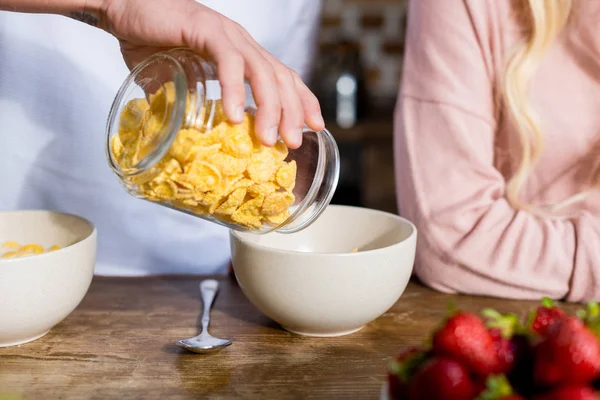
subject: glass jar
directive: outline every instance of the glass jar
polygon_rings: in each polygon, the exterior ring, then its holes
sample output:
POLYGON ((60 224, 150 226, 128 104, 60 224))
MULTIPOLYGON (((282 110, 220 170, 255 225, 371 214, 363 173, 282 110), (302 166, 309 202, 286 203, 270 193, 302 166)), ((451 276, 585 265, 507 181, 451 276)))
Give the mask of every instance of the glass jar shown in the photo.
POLYGON ((106 160, 125 188, 131 195, 240 231, 294 233, 310 225, 330 203, 338 182, 340 165, 338 148, 332 135, 326 130, 316 132, 305 127, 303 131, 303 145, 297 149, 288 149, 280 139, 273 148, 260 145, 254 134, 255 103, 247 84, 245 121, 236 126, 226 121, 221 103, 221 93, 215 65, 187 49, 174 49, 153 55, 134 69, 120 88, 112 105, 107 124, 106 160))

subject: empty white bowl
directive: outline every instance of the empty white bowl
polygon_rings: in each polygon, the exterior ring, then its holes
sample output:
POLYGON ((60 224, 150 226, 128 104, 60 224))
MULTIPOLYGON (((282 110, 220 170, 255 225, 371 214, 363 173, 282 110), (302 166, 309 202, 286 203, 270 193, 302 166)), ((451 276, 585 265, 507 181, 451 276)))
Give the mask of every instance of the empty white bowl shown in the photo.
POLYGON ((15 212, 0 212, 0 245, 7 241, 15 241, 22 244, 35 243, 48 247, 52 245, 60 245, 62 249, 47 253, 20 258, 0 259, 0 347, 22 344, 40 338, 72 312, 85 296, 93 277, 95 263, 97 235, 94 226, 83 218, 72 215, 48 211, 19 211, 15 212))
POLYGON ((355 332, 387 311, 399 298, 405 289, 411 275, 415 257, 417 230, 412 223, 396 215, 370 209, 330 205, 319 219, 307 228, 295 234, 270 233, 263 235, 230 231, 232 260, 236 277, 245 295, 261 311, 289 331, 307 336, 339 336, 355 332))

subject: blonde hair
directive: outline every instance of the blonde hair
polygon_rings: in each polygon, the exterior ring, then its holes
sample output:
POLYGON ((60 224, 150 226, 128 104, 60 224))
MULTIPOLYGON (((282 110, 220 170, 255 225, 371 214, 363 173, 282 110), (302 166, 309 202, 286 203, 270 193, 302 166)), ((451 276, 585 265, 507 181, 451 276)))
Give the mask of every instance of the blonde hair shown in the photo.
MULTIPOLYGON (((514 56, 510 59, 501 82, 501 93, 504 110, 511 117, 521 154, 517 161, 512 177, 507 181, 506 196, 508 201, 514 208, 536 212, 536 208, 522 201, 520 195, 529 173, 542 154, 544 143, 544 137, 537 117, 527 100, 527 93, 532 76, 552 43, 565 26, 570 16, 573 5, 573 0, 519 0, 517 11, 521 25, 524 29, 524 40, 515 50, 514 56)), ((561 204, 572 203, 573 199, 567 199, 561 204)))

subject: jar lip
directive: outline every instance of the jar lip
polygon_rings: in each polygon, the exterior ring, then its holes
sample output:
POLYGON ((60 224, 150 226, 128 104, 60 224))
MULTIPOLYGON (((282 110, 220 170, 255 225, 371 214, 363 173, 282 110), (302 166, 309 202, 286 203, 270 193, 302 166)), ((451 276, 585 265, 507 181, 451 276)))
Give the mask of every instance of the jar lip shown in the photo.
POLYGON ((180 128, 183 123, 187 98, 188 86, 184 68, 177 59, 165 52, 160 52, 151 56, 136 66, 130 73, 119 89, 110 109, 106 125, 106 155, 109 166, 119 177, 133 177, 146 171, 158 163, 168 151, 180 128), (172 80, 158 81, 163 87, 166 82, 173 82, 175 98, 174 103, 166 119, 167 123, 163 127, 151 152, 140 160, 136 165, 126 171, 122 170, 114 158, 110 149, 110 141, 113 134, 118 134, 120 115, 124 101, 132 99, 126 99, 133 87, 139 86, 137 79, 144 70, 159 61, 170 63, 175 71, 172 76, 172 80))
POLYGON ((274 227, 270 232, 274 231, 285 234, 294 233, 304 229, 317 220, 331 202, 339 181, 340 160, 339 151, 332 134, 326 129, 317 132, 305 127, 305 132, 315 132, 320 143, 319 148, 324 150, 319 152, 317 163, 317 169, 315 172, 315 178, 319 176, 319 179, 314 179, 303 201, 303 206, 298 208, 287 220, 278 227, 274 227), (333 179, 323 200, 318 204, 318 208, 302 223, 292 228, 286 228, 288 221, 293 221, 299 216, 305 212, 318 194, 326 174, 328 160, 327 147, 327 143, 333 143, 333 170, 328 172, 332 174, 333 179))

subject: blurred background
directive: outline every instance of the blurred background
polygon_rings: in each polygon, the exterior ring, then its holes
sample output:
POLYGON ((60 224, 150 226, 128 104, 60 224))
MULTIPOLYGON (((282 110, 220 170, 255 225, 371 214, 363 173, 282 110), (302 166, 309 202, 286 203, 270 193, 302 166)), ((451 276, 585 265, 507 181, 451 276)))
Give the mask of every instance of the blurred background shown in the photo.
POLYGON ((401 74, 404 43, 404 28, 406 20, 406 0, 325 0, 320 31, 320 48, 310 86, 319 98, 327 126, 338 142, 342 165, 339 185, 332 203, 368 207, 396 213, 393 161, 393 112, 401 74))

